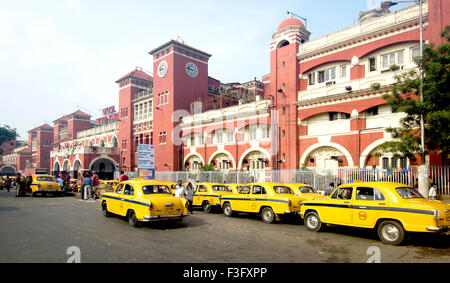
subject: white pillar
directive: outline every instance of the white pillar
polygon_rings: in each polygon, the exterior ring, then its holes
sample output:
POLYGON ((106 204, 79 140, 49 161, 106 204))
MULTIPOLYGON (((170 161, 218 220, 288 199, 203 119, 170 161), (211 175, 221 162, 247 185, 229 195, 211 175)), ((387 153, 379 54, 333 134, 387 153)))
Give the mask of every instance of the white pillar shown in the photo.
POLYGON ((422 165, 418 167, 418 189, 421 194, 426 198, 428 198, 428 192, 430 187, 429 180, 430 173, 429 166, 423 165, 422 165))

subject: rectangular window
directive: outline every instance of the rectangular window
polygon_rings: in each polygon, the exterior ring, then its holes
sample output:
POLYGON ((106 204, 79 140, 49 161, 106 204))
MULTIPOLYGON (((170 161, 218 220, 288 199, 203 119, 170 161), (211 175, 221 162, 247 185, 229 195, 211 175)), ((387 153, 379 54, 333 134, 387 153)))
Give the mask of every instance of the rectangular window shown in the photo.
POLYGON ((418 57, 420 58, 421 54, 420 53, 420 47, 415 47, 411 48, 411 62, 414 62, 414 59, 418 57))
POLYGON ((338 114, 340 113, 334 112, 330 112, 329 115, 329 121, 333 121, 338 120, 338 114))
POLYGON ((228 143, 232 143, 234 139, 234 132, 232 131, 227 131, 227 141, 228 143))
POLYGON ((323 71, 319 71, 318 74, 318 83, 322 83, 325 82, 325 72, 323 71))
POLYGON ((376 62, 375 58, 369 58, 369 72, 377 71, 376 70, 376 62))
POLYGON ((347 76, 347 66, 343 65, 345 66, 341 66, 340 69, 341 73, 340 76, 342 78, 346 78, 347 76))
POLYGON ((257 132, 256 125, 252 125, 249 127, 250 139, 251 140, 256 140, 257 138, 257 132))
POLYGON ((314 85, 315 81, 315 73, 309 73, 308 76, 308 84, 310 85, 314 85))
POLYGON ((223 133, 220 129, 219 131, 216 131, 216 139, 217 143, 221 144, 222 142, 223 144, 223 133))
POLYGON ((381 56, 382 62, 382 69, 384 70, 388 69, 393 65, 398 65, 400 68, 404 63, 404 50, 402 50, 388 54, 383 55, 381 56))

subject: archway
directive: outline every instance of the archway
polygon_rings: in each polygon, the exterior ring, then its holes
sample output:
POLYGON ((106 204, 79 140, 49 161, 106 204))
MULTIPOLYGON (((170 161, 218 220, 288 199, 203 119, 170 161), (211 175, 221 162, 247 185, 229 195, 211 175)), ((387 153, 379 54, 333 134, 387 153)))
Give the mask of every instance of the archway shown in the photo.
POLYGON ((200 169, 204 164, 204 162, 202 158, 199 154, 195 153, 194 153, 187 155, 184 161, 184 169, 190 171, 199 171, 200 169))
MULTIPOLYGON (((346 148, 336 143, 330 142, 324 142, 322 143, 318 143, 313 145, 306 150, 303 154, 300 160, 300 168, 307 166, 308 168, 308 163, 315 163, 316 159, 311 160, 313 152, 314 154, 317 149, 319 153, 323 158, 323 165, 327 165, 325 158, 327 153, 329 160, 333 160, 340 163, 340 160, 348 162, 346 166, 350 167, 354 167, 354 163, 351 155, 346 148), (321 152, 320 148, 324 148, 321 152)), ((332 161, 328 161, 329 165, 333 164, 332 161)), ((317 168, 317 164, 313 166, 317 168)))
POLYGON ((235 167, 235 161, 232 155, 228 152, 219 150, 212 154, 209 160, 209 164, 214 163, 217 169, 225 171, 236 168, 235 167))
POLYGON ((82 168, 81 163, 79 160, 77 160, 74 162, 73 169, 73 178, 78 179, 79 179, 80 175, 79 177, 79 172, 80 172, 82 168))
POLYGON ((63 172, 67 172, 70 171, 70 162, 67 158, 66 161, 65 159, 63 163, 62 170, 63 172))
POLYGON ((90 170, 97 173, 100 179, 105 180, 113 180, 114 178, 114 173, 118 167, 115 161, 109 158, 98 158, 93 161, 92 161, 90 166, 90 170))
POLYGON ((55 161, 54 165, 53 166, 53 174, 58 173, 60 172, 61 168, 59 161, 55 161))
POLYGON ((17 172, 15 168, 11 166, 7 165, 5 166, 3 166, 0 170, 0 176, 13 176, 17 174, 17 172))

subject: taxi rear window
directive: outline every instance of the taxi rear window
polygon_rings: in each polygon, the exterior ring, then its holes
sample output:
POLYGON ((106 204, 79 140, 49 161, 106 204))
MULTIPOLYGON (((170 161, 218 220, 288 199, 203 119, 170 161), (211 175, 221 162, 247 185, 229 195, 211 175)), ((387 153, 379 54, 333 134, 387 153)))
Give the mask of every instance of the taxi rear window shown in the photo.
POLYGON ((294 194, 294 193, 289 187, 283 186, 274 186, 273 188, 276 193, 281 194, 294 194))
POLYGON ((299 188, 302 193, 316 193, 316 192, 312 187, 308 186, 304 186, 299 188))
POLYGON ((172 192, 167 186, 161 185, 146 185, 148 186, 143 186, 142 189, 143 194, 147 195, 152 194, 172 194, 172 192))
POLYGON ((212 186, 212 189, 215 191, 225 191, 230 192, 233 190, 229 187, 227 186, 223 186, 216 185, 212 186))
POLYGON ((54 182, 55 180, 51 177, 36 177, 36 181, 47 181, 54 182))
POLYGON ((416 189, 409 187, 398 187, 400 188, 396 188, 396 191, 402 198, 407 199, 420 198, 424 198, 416 189))

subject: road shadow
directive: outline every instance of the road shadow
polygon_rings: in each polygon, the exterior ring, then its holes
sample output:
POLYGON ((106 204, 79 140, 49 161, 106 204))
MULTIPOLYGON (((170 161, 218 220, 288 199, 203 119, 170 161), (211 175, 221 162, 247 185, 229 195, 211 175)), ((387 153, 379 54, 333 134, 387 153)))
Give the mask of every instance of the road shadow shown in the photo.
POLYGON ((142 223, 142 226, 146 228, 160 230, 169 230, 184 229, 190 227, 197 227, 205 225, 205 221, 203 219, 195 217, 195 212, 194 214, 187 217, 182 221, 178 221, 170 220, 164 221, 146 222, 142 223))
MULTIPOLYGON (((450 235, 446 234, 424 233, 408 233, 407 237, 401 246, 414 247, 431 248, 430 255, 438 250, 442 250, 443 254, 450 255, 450 235)), ((381 241, 375 229, 368 229, 352 227, 333 225, 327 224, 326 228, 322 233, 332 233, 338 235, 343 235, 378 241, 382 242, 381 241)))

